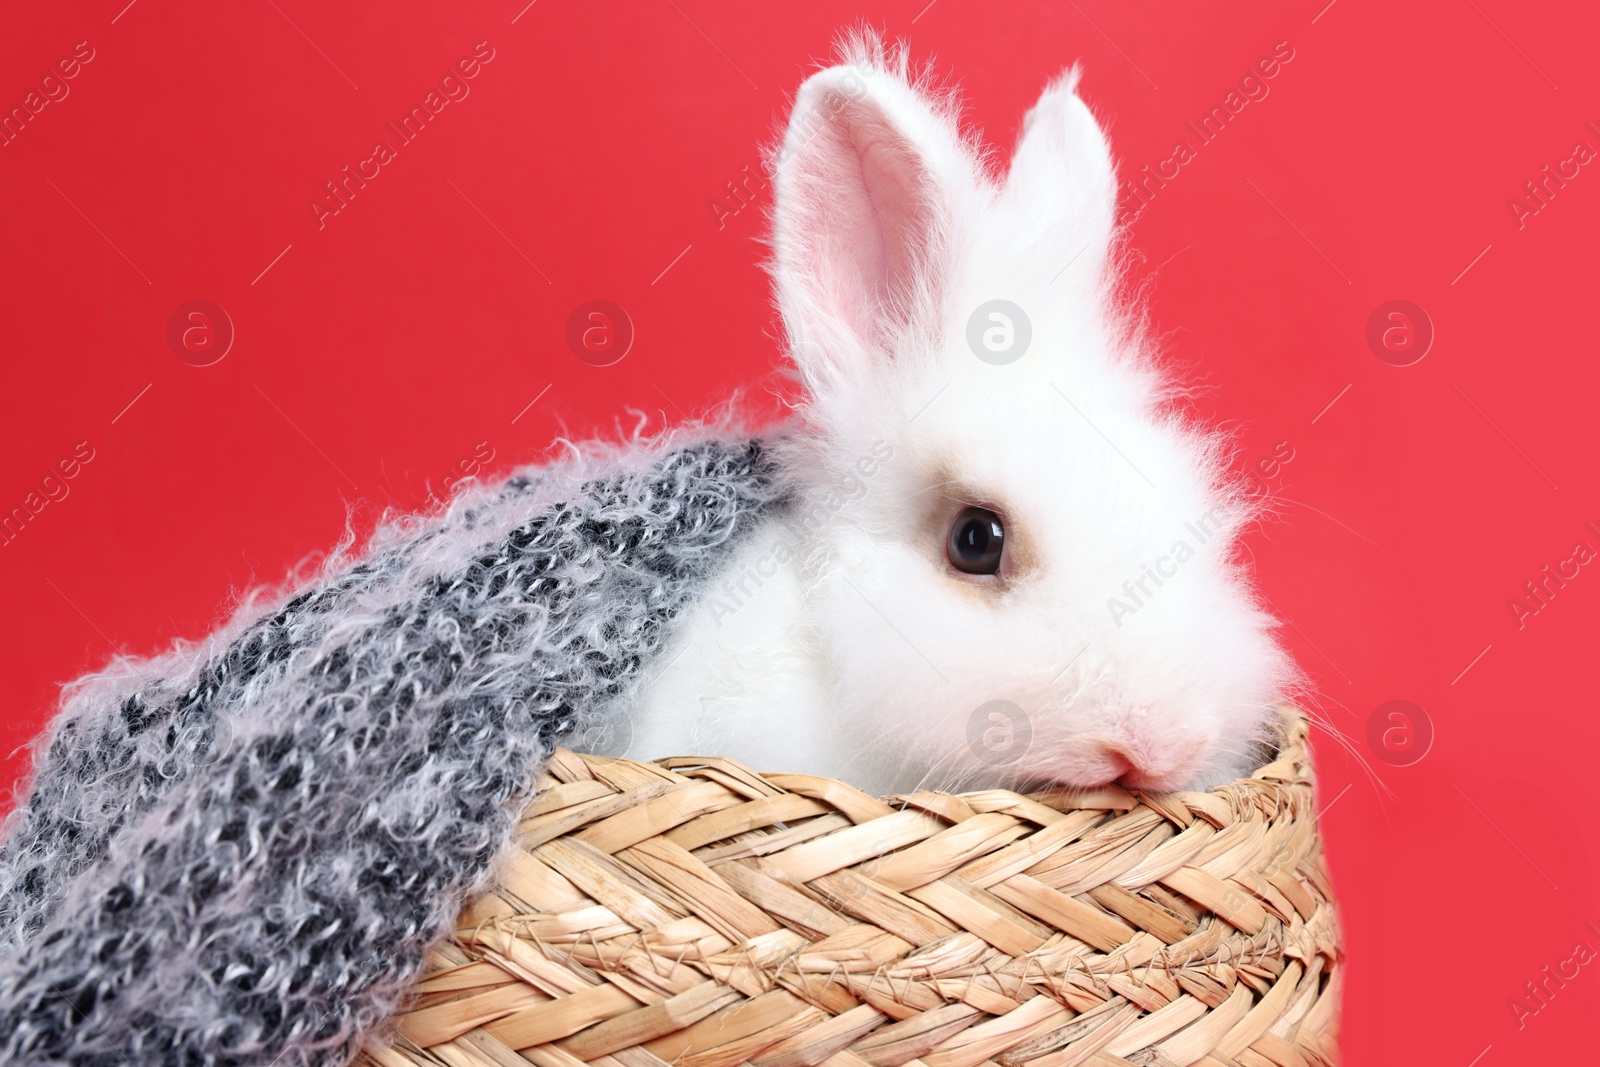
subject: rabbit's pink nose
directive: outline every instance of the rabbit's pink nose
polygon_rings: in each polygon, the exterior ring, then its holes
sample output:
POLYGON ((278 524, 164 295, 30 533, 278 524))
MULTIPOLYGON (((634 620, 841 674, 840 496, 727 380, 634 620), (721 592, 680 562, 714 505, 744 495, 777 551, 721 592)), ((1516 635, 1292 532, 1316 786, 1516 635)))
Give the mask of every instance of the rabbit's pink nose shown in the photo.
POLYGON ((1105 742, 1101 742, 1098 747, 1100 756, 1107 766, 1104 777, 1107 782, 1114 782, 1133 770, 1135 765, 1124 750, 1115 744, 1105 742))

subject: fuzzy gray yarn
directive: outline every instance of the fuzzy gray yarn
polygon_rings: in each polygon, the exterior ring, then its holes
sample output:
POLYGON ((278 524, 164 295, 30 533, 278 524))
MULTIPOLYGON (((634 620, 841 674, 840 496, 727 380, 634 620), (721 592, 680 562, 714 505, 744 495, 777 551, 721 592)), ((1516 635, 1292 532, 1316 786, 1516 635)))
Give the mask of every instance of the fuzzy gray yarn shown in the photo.
POLYGON ((0 852, 0 1008, 0 1059, 15 1064, 341 1064, 393 1010, 469 894, 484 884, 557 737, 604 714, 629 685, 739 537, 784 496, 772 464, 758 443, 709 439, 588 480, 521 473, 439 518, 387 526, 364 559, 337 567, 270 613, 229 624, 209 645, 111 669, 72 690, 0 852))

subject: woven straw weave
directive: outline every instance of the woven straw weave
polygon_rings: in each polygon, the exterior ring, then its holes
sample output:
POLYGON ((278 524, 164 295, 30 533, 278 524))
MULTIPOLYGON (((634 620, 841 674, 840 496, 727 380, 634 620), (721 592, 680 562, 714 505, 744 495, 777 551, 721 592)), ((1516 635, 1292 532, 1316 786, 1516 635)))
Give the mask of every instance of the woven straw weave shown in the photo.
POLYGON ((1279 758, 1253 775, 1208 793, 1143 795, 1112 787, 1088 793, 920 793, 880 801, 837 781, 795 774, 756 774, 729 760, 675 758, 651 764, 559 752, 520 824, 520 847, 503 867, 500 885, 465 908, 453 940, 439 947, 386 1044, 368 1044, 362 1061, 383 1066, 728 1067, 1064 1067, 1131 1064, 1272 1067, 1335 1064, 1341 963, 1338 928, 1317 834, 1305 721, 1286 716, 1279 758))

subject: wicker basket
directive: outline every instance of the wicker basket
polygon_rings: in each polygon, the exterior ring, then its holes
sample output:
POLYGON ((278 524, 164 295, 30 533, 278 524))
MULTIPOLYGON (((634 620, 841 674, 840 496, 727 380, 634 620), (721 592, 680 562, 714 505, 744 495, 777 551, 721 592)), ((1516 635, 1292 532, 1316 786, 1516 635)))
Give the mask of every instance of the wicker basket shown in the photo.
POLYGON ((803 1067, 1063 1067, 1131 1064, 1278 1067, 1335 1064, 1341 954, 1337 921, 1318 841, 1305 721, 1286 716, 1279 758, 1252 776, 1208 793, 1144 795, 1112 787, 1088 793, 921 793, 880 801, 837 781, 795 774, 756 774, 729 760, 676 758, 651 764, 559 752, 520 824, 520 843, 495 890, 469 903, 453 939, 439 948, 385 1044, 368 1044, 362 1059, 383 1066, 538 1067, 803 1067))

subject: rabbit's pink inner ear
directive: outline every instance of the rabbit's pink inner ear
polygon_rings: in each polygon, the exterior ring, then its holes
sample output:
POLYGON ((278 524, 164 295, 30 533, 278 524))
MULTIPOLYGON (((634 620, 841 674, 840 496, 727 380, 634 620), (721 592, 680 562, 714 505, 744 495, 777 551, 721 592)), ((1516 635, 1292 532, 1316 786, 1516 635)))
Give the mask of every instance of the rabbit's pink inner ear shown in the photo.
POLYGON ((848 128, 855 169, 855 194, 844 201, 848 217, 842 218, 835 234, 842 262, 854 261, 857 275, 853 282, 855 305, 852 322, 864 340, 883 341, 878 333, 897 324, 889 320, 912 295, 918 265, 930 234, 924 170, 915 152, 899 133, 873 117, 848 128))
POLYGON ((814 134, 814 143, 802 147, 795 160, 787 235, 803 260, 790 266, 810 280, 811 296, 823 310, 843 322, 863 343, 883 351, 891 347, 917 289, 917 276, 935 232, 927 170, 916 148, 873 102, 865 100, 849 102, 814 134))

